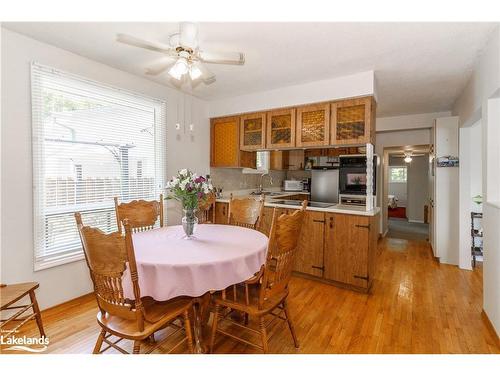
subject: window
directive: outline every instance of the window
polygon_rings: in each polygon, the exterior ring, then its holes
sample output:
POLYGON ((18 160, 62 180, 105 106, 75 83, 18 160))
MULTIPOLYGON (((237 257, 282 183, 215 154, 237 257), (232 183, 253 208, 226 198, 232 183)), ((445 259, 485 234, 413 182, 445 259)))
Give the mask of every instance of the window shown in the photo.
POLYGON ((32 69, 33 172, 34 194, 34 226, 35 270, 42 269, 84 258, 73 214, 77 211, 82 213, 84 223, 95 226, 108 233, 117 230, 113 199, 116 195, 122 201, 137 199, 156 199, 164 186, 166 173, 166 142, 165 103, 160 101, 104 85, 33 63, 32 69))
POLYGON ((406 183, 407 181, 407 167, 405 166, 392 166, 394 167, 389 167, 389 182, 392 183, 406 183))

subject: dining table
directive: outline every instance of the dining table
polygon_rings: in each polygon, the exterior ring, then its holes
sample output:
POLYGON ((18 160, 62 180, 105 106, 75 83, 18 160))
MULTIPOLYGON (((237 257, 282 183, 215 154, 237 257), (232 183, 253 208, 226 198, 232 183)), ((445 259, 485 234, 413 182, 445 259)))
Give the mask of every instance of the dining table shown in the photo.
MULTIPOLYGON (((139 278, 141 296, 148 296, 157 301, 166 301, 179 296, 194 297, 194 348, 197 353, 205 352, 206 348, 202 336, 202 322, 208 318, 208 307, 211 292, 221 290, 249 279, 260 270, 266 259, 268 237, 259 231, 238 226, 214 224, 198 224, 193 237, 187 238, 181 225, 168 226, 143 232, 134 233, 132 237, 139 278)), ((134 298, 131 283, 124 283, 124 295, 128 298, 134 298)), ((123 278, 130 278, 127 268, 123 278)))

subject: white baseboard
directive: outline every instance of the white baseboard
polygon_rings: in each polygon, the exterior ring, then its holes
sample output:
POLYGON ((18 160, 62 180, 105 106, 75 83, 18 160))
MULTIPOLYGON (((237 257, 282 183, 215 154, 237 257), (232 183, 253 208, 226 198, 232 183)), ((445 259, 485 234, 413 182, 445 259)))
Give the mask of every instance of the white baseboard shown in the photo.
POLYGON ((408 219, 408 222, 411 223, 422 223, 423 225, 424 221, 422 220, 412 220, 408 219))

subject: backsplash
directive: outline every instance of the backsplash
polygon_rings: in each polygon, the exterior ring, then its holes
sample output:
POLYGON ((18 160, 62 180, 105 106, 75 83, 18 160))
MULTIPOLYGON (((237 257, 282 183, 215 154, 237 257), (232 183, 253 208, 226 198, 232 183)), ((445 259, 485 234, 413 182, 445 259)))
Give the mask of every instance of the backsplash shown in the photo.
MULTIPOLYGON (((210 174, 213 185, 218 188, 222 188, 225 191, 229 191, 245 189, 251 189, 258 188, 260 181, 260 174, 243 174, 241 169, 231 168, 210 168, 210 174)), ((270 180, 267 176, 263 178, 263 188, 276 187, 281 188, 286 175, 286 171, 270 171, 270 175, 273 180, 273 184, 270 186, 270 180)))

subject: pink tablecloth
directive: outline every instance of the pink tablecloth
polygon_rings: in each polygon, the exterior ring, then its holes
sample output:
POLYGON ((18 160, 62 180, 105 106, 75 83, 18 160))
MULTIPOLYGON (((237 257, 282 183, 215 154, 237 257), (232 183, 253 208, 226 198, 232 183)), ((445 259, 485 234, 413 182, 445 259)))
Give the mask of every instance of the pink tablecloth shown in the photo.
MULTIPOLYGON (((184 234, 182 226, 172 226, 135 234, 133 238, 141 292, 141 296, 150 296, 159 302, 179 296, 187 296, 198 297, 211 290, 220 290, 249 278, 262 267, 265 261, 268 239, 265 235, 257 231, 245 228, 225 225, 202 224, 197 226, 194 239, 188 240, 183 238, 184 234)), ((124 293, 127 298, 133 298, 128 270, 124 274, 124 293)))

